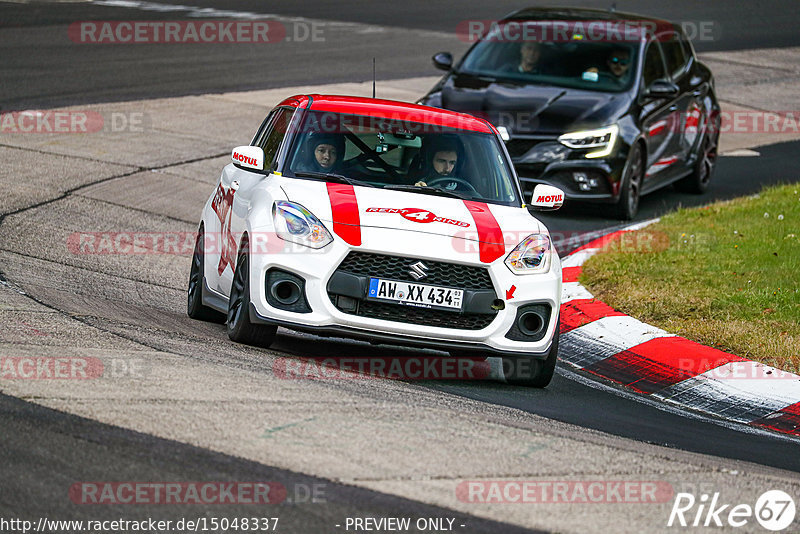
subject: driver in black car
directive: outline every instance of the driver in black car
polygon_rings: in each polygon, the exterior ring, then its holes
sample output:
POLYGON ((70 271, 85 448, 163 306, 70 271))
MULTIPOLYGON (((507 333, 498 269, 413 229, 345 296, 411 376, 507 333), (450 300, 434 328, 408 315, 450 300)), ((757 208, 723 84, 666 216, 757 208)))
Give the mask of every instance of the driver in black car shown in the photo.
POLYGON ((413 185, 421 186, 434 185, 442 187, 455 189, 457 184, 454 180, 450 185, 445 178, 457 177, 463 166, 464 159, 462 155, 463 151, 460 143, 455 138, 441 136, 425 139, 421 148, 419 161, 423 163, 409 173, 417 182, 413 185))

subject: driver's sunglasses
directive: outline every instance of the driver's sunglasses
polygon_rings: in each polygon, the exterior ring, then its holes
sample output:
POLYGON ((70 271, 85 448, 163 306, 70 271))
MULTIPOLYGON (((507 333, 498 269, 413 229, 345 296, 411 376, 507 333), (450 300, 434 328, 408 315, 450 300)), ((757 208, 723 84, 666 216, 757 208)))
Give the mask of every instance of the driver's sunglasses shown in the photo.
POLYGON ((615 64, 618 64, 623 66, 627 66, 629 63, 629 59, 622 59, 618 57, 610 57, 610 61, 615 64))

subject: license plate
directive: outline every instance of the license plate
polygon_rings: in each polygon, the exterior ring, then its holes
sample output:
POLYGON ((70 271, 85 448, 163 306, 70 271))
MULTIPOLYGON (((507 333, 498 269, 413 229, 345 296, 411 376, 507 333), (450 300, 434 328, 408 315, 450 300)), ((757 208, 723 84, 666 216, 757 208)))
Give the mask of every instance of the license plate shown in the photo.
POLYGON ((377 300, 388 301, 404 305, 426 308, 443 308, 455 310, 461 309, 463 298, 463 290, 429 285, 375 278, 370 278, 368 298, 377 300))

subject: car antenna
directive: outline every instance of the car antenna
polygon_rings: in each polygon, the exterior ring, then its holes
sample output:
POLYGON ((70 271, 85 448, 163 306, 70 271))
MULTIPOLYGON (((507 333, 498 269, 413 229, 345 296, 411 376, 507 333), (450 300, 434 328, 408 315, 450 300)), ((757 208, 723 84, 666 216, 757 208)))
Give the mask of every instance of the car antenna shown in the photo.
POLYGON ((373 77, 372 98, 375 99, 376 97, 376 61, 374 56, 373 59, 373 77))

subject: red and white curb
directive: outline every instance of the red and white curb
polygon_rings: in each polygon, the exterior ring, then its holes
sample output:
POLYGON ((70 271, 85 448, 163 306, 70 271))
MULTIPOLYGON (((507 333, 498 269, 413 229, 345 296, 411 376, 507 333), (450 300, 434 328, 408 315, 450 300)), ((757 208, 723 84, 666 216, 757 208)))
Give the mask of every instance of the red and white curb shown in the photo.
POLYGON ((562 260, 563 278, 559 359, 572 366, 674 406, 717 416, 726 420, 800 437, 800 376, 690 341, 625 315, 593 297, 578 281, 584 262, 623 234, 645 226, 641 224, 605 235, 579 248, 562 260))

